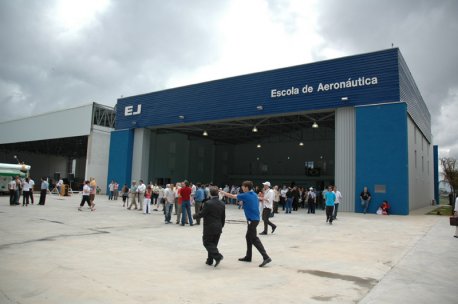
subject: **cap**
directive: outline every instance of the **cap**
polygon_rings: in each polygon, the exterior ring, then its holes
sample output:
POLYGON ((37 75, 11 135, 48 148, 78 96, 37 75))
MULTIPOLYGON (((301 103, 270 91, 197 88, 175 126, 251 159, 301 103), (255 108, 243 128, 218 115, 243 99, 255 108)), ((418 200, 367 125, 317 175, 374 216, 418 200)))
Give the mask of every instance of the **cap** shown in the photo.
POLYGON ((271 185, 269 181, 265 181, 267 182, 261 183, 266 186, 271 187, 271 185))

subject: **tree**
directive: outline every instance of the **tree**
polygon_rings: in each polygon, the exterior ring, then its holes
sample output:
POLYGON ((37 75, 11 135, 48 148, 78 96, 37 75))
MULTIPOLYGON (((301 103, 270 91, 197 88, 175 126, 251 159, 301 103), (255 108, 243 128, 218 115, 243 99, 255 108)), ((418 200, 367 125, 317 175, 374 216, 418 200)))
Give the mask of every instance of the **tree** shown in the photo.
POLYGON ((442 174, 444 178, 445 181, 449 183, 451 190, 452 198, 450 203, 454 208, 454 203, 456 196, 458 188, 458 168, 456 167, 457 161, 456 159, 452 158, 441 158, 440 160, 443 171, 442 174))

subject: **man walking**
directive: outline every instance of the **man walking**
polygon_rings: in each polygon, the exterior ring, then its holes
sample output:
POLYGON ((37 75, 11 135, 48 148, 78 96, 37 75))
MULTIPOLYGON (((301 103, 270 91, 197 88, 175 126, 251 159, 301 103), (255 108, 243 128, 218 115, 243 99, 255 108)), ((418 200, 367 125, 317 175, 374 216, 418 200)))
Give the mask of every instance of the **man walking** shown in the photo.
POLYGON ((339 192, 336 186, 333 187, 333 192, 334 192, 336 197, 335 202, 334 208, 333 219, 336 220, 337 218, 338 209, 339 205, 343 200, 343 197, 340 191, 339 192))
POLYGON ((264 228, 263 232, 260 233, 260 235, 267 235, 268 233, 268 226, 272 226, 272 234, 276 230, 277 226, 270 221, 270 215, 272 211, 273 207, 273 201, 275 196, 275 192, 270 188, 271 186, 270 182, 267 181, 263 183, 264 189, 264 195, 262 200, 263 208, 262 215, 262 219, 264 223, 264 228))
POLYGON ((220 262, 223 258, 217 247, 225 222, 225 204, 218 197, 218 188, 214 186, 210 186, 210 194, 211 198, 204 203, 202 210, 198 213, 194 214, 193 218, 195 218, 197 222, 202 218, 204 219, 203 230, 203 245, 206 249, 208 253, 206 264, 211 266, 215 260, 215 264, 214 267, 217 267, 220 262))
POLYGON ((333 214, 336 197, 335 193, 332 190, 332 186, 330 185, 329 184, 328 189, 324 196, 325 197, 326 215, 327 219, 326 222, 329 222, 330 225, 332 225, 333 218, 333 214))
POLYGON ((246 237, 247 249, 245 257, 239 259, 239 261, 247 262, 251 262, 252 258, 252 246, 254 245, 263 257, 263 262, 259 266, 260 268, 264 266, 272 261, 268 255, 263 245, 260 240, 257 236, 257 232, 256 227, 258 226, 260 218, 259 209, 259 202, 257 194, 253 192, 253 185, 252 181, 244 181, 241 186, 243 193, 236 195, 221 191, 223 195, 243 202, 243 208, 247 222, 247 230, 246 237))
POLYGON ((136 182, 134 179, 131 183, 132 185, 130 189, 130 194, 131 202, 127 209, 129 210, 131 209, 133 205, 135 205, 135 209, 133 210, 137 210, 137 187, 136 182))
POLYGON ((172 211, 175 200, 175 193, 173 190, 173 184, 167 184, 166 188, 164 192, 165 204, 164 211, 165 209, 165 223, 170 225, 171 221, 172 211))

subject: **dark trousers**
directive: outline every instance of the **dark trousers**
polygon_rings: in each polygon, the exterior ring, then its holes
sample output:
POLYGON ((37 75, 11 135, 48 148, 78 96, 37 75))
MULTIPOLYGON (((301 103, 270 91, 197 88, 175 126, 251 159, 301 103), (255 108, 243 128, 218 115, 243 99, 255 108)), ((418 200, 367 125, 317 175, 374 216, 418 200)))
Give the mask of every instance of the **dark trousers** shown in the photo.
POLYGON ((272 229, 276 228, 276 225, 271 222, 270 221, 270 217, 271 209, 269 208, 264 208, 263 211, 262 215, 262 219, 264 223, 264 233, 268 233, 268 225, 272 227, 272 229))
POLYGON ((256 246, 254 247, 259 251, 263 258, 264 259, 270 258, 269 257, 266 251, 263 246, 263 245, 257 235, 257 227, 259 223, 259 221, 248 221, 246 237, 247 248, 246 255, 245 257, 250 260, 251 260, 252 256, 252 246, 256 246))
POLYGON ((16 198, 16 190, 9 190, 10 198, 10 205, 14 205, 16 201, 15 196, 16 198))
POLYGON ((82 198, 80 205, 80 207, 83 207, 85 202, 87 203, 90 208, 90 197, 87 195, 83 195, 82 198))
POLYGON ((334 206, 326 206, 326 213, 327 221, 331 222, 331 224, 333 220, 333 216, 334 206))
POLYGON ((315 211, 316 203, 312 201, 309 201, 308 206, 308 213, 316 214, 315 213, 315 211))
POLYGON ((334 206, 333 219, 336 219, 338 211, 339 204, 335 204, 334 206))
POLYGON ((41 205, 45 205, 46 196, 47 192, 47 189, 41 189, 39 203, 41 205))
POLYGON ((282 210, 284 211, 285 210, 286 200, 284 197, 280 197, 280 203, 282 206, 282 210))
POLYGON ((208 253, 207 262, 213 262, 213 260, 219 260, 223 257, 219 252, 217 247, 220 237, 221 234, 216 234, 208 235, 204 234, 202 238, 203 241, 203 245, 206 249, 208 253))
POLYGON ((30 189, 29 191, 29 195, 31 203, 32 204, 34 204, 33 189, 30 189))
POLYGON ((29 200, 30 192, 28 191, 23 191, 23 205, 29 204, 29 200))
POLYGON ((279 202, 275 202, 274 200, 273 204, 274 206, 273 207, 273 211, 274 213, 278 213, 278 210, 279 202))

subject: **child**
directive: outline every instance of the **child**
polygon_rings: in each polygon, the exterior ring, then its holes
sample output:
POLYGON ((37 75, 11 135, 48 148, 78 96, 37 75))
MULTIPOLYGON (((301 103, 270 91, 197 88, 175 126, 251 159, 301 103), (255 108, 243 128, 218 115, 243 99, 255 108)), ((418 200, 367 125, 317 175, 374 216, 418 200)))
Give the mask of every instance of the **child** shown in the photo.
POLYGON ((129 189, 127 184, 124 184, 124 185, 121 192, 122 192, 123 207, 127 206, 126 205, 126 203, 128 207, 128 199, 129 193, 129 189))

